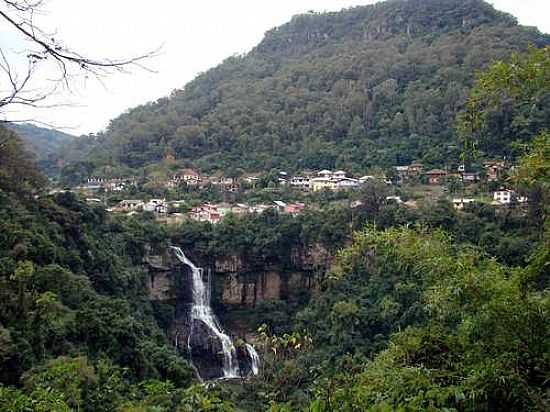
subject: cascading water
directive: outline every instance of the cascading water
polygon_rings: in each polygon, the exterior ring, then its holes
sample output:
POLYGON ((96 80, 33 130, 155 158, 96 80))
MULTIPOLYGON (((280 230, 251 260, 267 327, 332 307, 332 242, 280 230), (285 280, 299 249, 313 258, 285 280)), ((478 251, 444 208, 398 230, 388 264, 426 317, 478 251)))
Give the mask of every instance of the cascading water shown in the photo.
POLYGON ((251 360, 251 370, 253 374, 254 375, 258 375, 259 371, 259 356, 253 346, 247 343, 246 342, 245 346, 249 356, 251 360))
POLYGON ((235 378, 239 377, 239 369, 236 350, 229 336, 224 333, 210 306, 210 288, 207 289, 202 278, 202 269, 197 267, 190 261, 179 247, 172 247, 179 260, 190 267, 192 271, 192 296, 191 319, 191 332, 189 333, 188 346, 193 332, 193 325, 195 321, 200 321, 209 328, 221 343, 224 358, 223 365, 223 378, 235 378))

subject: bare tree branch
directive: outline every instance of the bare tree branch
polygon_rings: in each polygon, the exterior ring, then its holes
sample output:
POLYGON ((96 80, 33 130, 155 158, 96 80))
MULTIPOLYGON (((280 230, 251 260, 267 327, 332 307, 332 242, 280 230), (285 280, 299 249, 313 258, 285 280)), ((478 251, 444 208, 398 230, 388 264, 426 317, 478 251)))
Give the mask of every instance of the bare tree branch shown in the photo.
POLYGON ((42 28, 35 23, 34 14, 39 14, 44 4, 43 0, 0 0, 0 21, 3 20, 18 33, 31 42, 37 48, 26 52, 27 67, 20 76, 9 62, 9 56, 0 48, 0 75, 4 75, 5 81, 0 81, 0 111, 7 106, 20 105, 35 107, 44 107, 43 102, 57 90, 60 83, 69 90, 72 77, 71 70, 75 68, 78 72, 93 76, 100 81, 102 77, 114 71, 125 73, 128 67, 136 67, 142 70, 154 72, 142 64, 144 61, 158 55, 160 48, 138 56, 125 59, 99 59, 88 57, 66 47, 50 33, 45 32, 42 28), (56 64, 59 77, 51 82, 55 85, 50 90, 44 91, 30 89, 30 83, 38 65, 49 60, 56 64))

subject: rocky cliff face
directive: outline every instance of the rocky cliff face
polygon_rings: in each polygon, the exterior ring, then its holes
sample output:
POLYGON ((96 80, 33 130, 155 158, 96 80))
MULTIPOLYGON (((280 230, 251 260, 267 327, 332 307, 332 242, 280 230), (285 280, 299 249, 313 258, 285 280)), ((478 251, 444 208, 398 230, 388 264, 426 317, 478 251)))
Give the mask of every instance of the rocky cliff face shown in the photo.
MULTIPOLYGON (((271 264, 258 268, 257 262, 252 266, 243 257, 235 255, 217 257, 203 266, 213 274, 216 279, 213 283, 214 290, 211 296, 220 296, 222 305, 240 305, 248 307, 253 307, 262 300, 280 300, 297 301, 302 294, 309 293, 315 289, 314 275, 316 271, 328 268, 332 262, 333 258, 329 251, 318 244, 306 249, 296 249, 292 251, 290 267, 286 267, 282 264, 271 264)), ((160 301, 174 301, 178 292, 174 269, 178 265, 168 253, 164 251, 158 254, 149 254, 144 261, 149 273, 148 287, 151 300, 160 301)))
POLYGON ((294 249, 291 254, 291 267, 282 269, 276 265, 270 265, 258 271, 251 271, 241 257, 235 256, 224 257, 216 259, 215 266, 216 275, 223 277, 223 287, 221 295, 222 303, 226 305, 241 305, 251 307, 255 306, 259 301, 273 299, 280 300, 297 301, 303 293, 311 293, 315 286, 314 276, 315 272, 329 267, 334 257, 327 250, 318 244, 306 249, 294 249))

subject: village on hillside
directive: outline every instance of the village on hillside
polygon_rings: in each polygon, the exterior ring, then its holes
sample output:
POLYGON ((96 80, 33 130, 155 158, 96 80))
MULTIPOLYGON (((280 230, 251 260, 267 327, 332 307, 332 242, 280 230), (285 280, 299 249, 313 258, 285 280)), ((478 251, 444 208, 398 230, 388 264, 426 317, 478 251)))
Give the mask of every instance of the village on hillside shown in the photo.
MULTIPOLYGON (((461 209, 480 200, 497 207, 504 207, 516 204, 525 204, 528 199, 504 184, 506 176, 513 172, 514 167, 501 160, 484 162, 479 172, 467 171, 463 164, 454 170, 432 169, 426 171, 421 163, 393 167, 388 173, 372 175, 354 176, 343 170, 333 171, 329 170, 309 171, 291 176, 283 171, 267 177, 261 174, 251 174, 238 177, 227 177, 222 174, 210 175, 203 175, 192 169, 184 168, 171 173, 165 178, 156 177, 144 180, 135 177, 117 178, 89 177, 86 182, 73 189, 84 194, 88 203, 104 204, 109 212, 131 214, 142 212, 153 212, 158 220, 167 223, 179 223, 186 219, 202 222, 218 223, 228 214, 239 216, 251 214, 260 214, 267 210, 272 209, 285 214, 296 215, 313 206, 307 203, 308 196, 329 192, 336 193, 348 192, 360 189, 371 183, 395 188, 421 186, 442 188, 443 193, 448 192, 448 187, 459 185, 463 188, 485 182, 485 187, 492 186, 493 190, 486 192, 478 199, 466 196, 463 189, 460 197, 448 197, 456 209, 461 209), (151 185, 166 191, 173 191, 181 187, 199 194, 212 189, 225 194, 249 192, 259 190, 270 192, 273 199, 265 202, 224 201, 220 202, 206 201, 199 203, 182 199, 176 200, 168 200, 164 197, 154 198, 140 195, 139 185, 151 185), (288 201, 277 199, 277 194, 283 190, 295 193, 300 200, 288 201), (106 195, 124 195, 135 192, 135 197, 122 199, 113 204, 106 201, 106 195)), ((386 202, 391 202, 414 208, 417 203, 413 200, 405 201, 395 193, 385 197, 386 202)), ((361 206, 361 201, 350 202, 351 207, 361 206)))

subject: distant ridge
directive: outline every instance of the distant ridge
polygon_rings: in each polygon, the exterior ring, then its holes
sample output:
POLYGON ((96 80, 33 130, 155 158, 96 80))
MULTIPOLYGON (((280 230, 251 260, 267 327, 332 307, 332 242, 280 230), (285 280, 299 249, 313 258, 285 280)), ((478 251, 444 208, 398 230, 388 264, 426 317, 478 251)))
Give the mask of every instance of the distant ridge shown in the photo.
POLYGON ((51 155, 57 154, 60 148, 75 138, 75 136, 54 129, 36 126, 29 123, 10 123, 5 126, 17 133, 27 145, 28 149, 36 155, 39 160, 47 159, 51 155))

